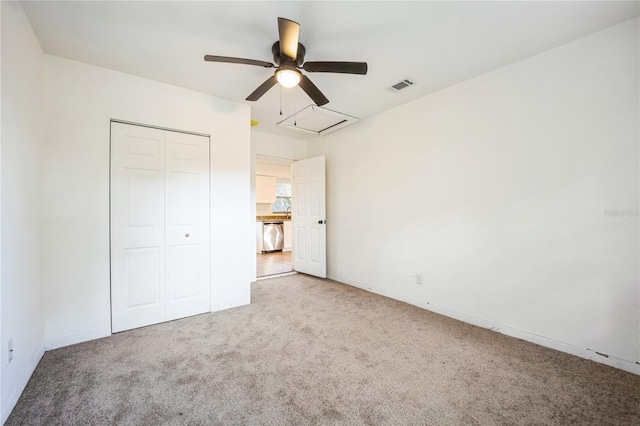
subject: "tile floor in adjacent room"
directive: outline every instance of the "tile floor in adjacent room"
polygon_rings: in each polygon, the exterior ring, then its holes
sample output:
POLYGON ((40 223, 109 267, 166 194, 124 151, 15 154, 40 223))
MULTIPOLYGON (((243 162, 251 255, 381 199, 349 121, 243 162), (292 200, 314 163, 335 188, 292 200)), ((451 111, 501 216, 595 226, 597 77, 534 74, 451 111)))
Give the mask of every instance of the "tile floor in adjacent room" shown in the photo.
POLYGON ((257 277, 261 277, 285 273, 293 271, 292 264, 291 251, 284 252, 276 252, 261 254, 257 253, 257 277))

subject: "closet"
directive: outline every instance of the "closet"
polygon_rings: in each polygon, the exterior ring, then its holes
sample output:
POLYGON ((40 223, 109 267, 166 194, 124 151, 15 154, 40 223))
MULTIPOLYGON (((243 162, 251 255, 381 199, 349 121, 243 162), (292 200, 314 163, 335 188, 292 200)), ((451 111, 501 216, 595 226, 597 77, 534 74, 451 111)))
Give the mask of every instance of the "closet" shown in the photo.
POLYGON ((204 136, 112 121, 111 125, 110 206, 112 333, 198 314, 210 311, 210 265, 209 136, 204 136))

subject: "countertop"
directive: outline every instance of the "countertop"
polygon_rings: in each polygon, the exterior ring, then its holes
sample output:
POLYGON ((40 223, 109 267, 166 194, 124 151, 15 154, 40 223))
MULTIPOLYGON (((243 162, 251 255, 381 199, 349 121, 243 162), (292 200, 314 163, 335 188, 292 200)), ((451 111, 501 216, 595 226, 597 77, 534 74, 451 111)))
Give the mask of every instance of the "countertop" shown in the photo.
POLYGON ((267 215, 257 216, 256 219, 257 222, 266 221, 280 220, 284 221, 288 221, 292 220, 287 216, 289 215, 267 215))

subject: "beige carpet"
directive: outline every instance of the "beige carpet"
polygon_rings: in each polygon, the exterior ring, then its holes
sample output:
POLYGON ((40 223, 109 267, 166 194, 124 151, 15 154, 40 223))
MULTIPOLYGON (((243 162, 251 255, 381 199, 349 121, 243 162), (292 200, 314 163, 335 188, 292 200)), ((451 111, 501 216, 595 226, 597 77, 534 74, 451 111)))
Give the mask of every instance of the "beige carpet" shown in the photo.
POLYGON ((258 282, 252 287, 252 305, 121 333, 108 338, 47 352, 6 424, 11 425, 215 425, 281 424, 460 425, 567 425, 640 425, 640 377, 443 317, 412 306, 329 281, 297 275, 258 282))

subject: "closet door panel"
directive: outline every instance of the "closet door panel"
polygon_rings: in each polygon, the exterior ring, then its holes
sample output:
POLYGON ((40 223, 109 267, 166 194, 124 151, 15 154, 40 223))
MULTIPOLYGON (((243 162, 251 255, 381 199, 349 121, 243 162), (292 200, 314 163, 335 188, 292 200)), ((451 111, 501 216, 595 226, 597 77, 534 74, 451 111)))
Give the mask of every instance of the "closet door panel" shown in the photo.
POLYGON ((200 136, 177 133, 167 134, 165 149, 167 182, 166 187, 166 238, 167 274, 167 319, 174 319, 210 311, 210 265, 209 166, 209 138, 200 136))
POLYGON ((165 226, 164 201, 165 187, 164 179, 165 169, 164 132, 156 129, 112 123, 111 156, 111 259, 112 331, 116 332, 165 321, 165 226))

